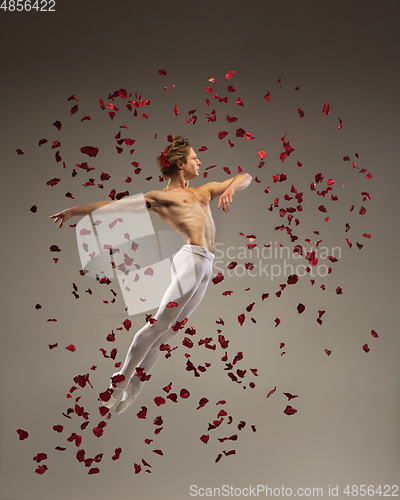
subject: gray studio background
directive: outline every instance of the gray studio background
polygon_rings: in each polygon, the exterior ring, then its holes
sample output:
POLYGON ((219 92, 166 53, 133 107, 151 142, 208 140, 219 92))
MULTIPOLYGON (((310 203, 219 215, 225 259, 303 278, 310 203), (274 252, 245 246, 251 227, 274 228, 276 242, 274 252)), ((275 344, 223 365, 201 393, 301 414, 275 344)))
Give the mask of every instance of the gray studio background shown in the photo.
MULTIPOLYGON (((56 0, 56 12, 0 12, 1 54, 2 317, 0 445, 0 499, 6 500, 189 499, 191 485, 206 487, 265 485, 275 488, 323 488, 326 497, 330 487, 339 485, 339 499, 346 485, 394 485, 399 483, 398 247, 398 153, 399 69, 398 2, 290 1, 121 2, 56 0), (232 276, 209 288, 201 305, 187 323, 197 331, 192 350, 182 347, 183 330, 175 340, 171 359, 161 358, 141 396, 127 412, 109 419, 100 439, 91 430, 103 419, 98 412, 97 393, 106 389, 115 361, 104 358, 99 349, 118 349, 117 361, 122 361, 135 331, 144 324, 144 313, 133 317, 130 332, 120 328, 127 316, 117 282, 107 287, 81 275, 74 228, 54 226, 47 216, 67 207, 107 199, 112 188, 134 194, 162 188, 154 158, 167 144, 168 133, 187 136, 196 150, 205 145, 209 150, 198 153, 211 181, 228 179, 224 166, 235 175, 239 166, 254 177, 248 189, 236 194, 228 215, 212 206, 220 249, 245 247, 249 241, 238 233, 256 236, 257 246, 291 244, 287 234, 273 229, 286 221, 268 207, 279 196, 281 208, 291 205, 282 198, 292 185, 305 194, 299 226, 292 229, 306 249, 305 237, 328 248, 340 245, 342 254, 331 274, 311 285, 307 276, 275 295, 287 278, 232 276), (122 88, 152 102, 133 116, 119 97, 113 103, 121 109, 112 122, 97 101, 122 88), (104 455, 94 476, 76 458, 77 446, 66 441, 73 431, 82 435, 86 458, 104 455), (319 197, 309 189, 317 173, 335 181, 333 192, 340 200, 319 197), (244 356, 234 367, 247 371, 241 385, 230 380, 221 358, 227 350, 230 362, 239 350, 244 356), (80 432, 82 416, 63 417, 77 396, 90 415, 88 428, 80 432), (157 407, 153 400, 170 381, 179 401, 157 407), (76 375, 88 373, 93 386, 75 391, 71 400, 66 398, 76 375), (197 379, 186 369, 186 351, 195 365, 212 363, 197 379), (118 155, 114 137, 118 132, 137 141, 118 155), (284 134, 295 151, 282 163, 279 158, 284 134), (230 415, 217 429, 206 431, 222 408, 230 415), (37 453, 47 453, 45 474, 35 474, 37 453), (100 149, 95 160, 79 152, 87 144, 100 149), (253 141, 234 136, 238 126, 253 134, 253 141), (220 348, 217 329, 230 341, 228 349, 220 348), (272 175, 285 172, 289 180, 274 185, 272 175), (212 336, 215 351, 196 344, 212 336), (198 122, 188 125, 189 111, 197 108, 198 122), (162 416, 164 429, 156 435, 155 417, 162 416), (96 169, 88 173, 75 165, 85 161, 96 169), (148 408, 147 420, 136 418, 142 405, 148 408), (29 431, 29 438, 20 442, 17 429, 29 431), (216 109, 217 121, 208 123, 206 114, 216 109), (298 410, 293 416, 283 414, 287 404, 298 410), (62 181, 52 188, 45 183, 55 176, 62 181), (330 115, 321 114, 325 101, 331 103, 330 115), (116 447, 122 447, 120 460, 111 460, 116 447), (318 310, 326 310, 322 325, 317 324, 318 310), (102 171, 112 176, 98 188, 102 171), (204 408, 195 410, 203 396, 210 400, 204 408), (212 98, 215 93, 229 98, 226 104, 212 98), (182 387, 190 391, 189 399, 178 397, 182 387), (135 176, 132 161, 138 161, 142 172, 135 176), (113 298, 110 287, 117 291, 116 303, 103 304, 113 298), (51 428, 59 423, 65 427, 60 435, 51 428), (236 317, 243 312, 247 318, 241 327, 236 317), (223 129, 230 132, 222 141, 216 135, 223 129), (267 151, 262 169, 258 151, 267 151), (297 314, 298 302, 307 306, 303 314, 297 314), (57 119, 64 124, 60 132, 52 125, 57 119), (316 208, 323 202, 329 213, 325 215, 316 208), (227 123, 226 115, 238 117, 237 123, 227 123), (371 201, 362 202, 363 191, 371 194, 371 201), (198 438, 205 434, 211 435, 207 445, 198 438), (80 110, 72 116, 69 109, 77 103, 80 110), (289 402, 283 391, 299 396, 289 402), (82 187, 93 176, 96 186, 82 187), (134 474, 134 463, 142 465, 140 474, 134 474), (51 150, 52 141, 61 141, 61 147, 51 150), (105 340, 114 330, 116 343, 105 340), (50 252, 50 245, 58 245, 60 253, 50 252), (351 168, 353 160, 366 174, 351 168), (54 159, 58 149, 65 164, 54 159), (217 441, 238 434, 238 440, 217 441), (358 212, 362 205, 368 210, 362 217, 358 212), (229 81, 224 76, 230 71, 236 71, 229 81), (76 353, 64 349, 74 343, 76 353), (71 293, 77 285, 79 300, 71 293), (234 104, 241 96, 244 107, 234 104), (263 99, 269 90, 272 101, 263 99), (245 308, 255 301, 251 313, 245 308), (226 91, 233 84, 237 93, 226 91), (73 94, 79 101, 66 101, 73 94), (50 142, 39 147, 41 138, 50 142)), ((155 230, 169 229, 152 215, 155 230)), ((225 258, 218 265, 223 268, 234 259, 225 258)), ((204 180, 200 177, 190 184, 198 187, 204 180)), ((259 261, 250 257, 239 262, 259 261)))

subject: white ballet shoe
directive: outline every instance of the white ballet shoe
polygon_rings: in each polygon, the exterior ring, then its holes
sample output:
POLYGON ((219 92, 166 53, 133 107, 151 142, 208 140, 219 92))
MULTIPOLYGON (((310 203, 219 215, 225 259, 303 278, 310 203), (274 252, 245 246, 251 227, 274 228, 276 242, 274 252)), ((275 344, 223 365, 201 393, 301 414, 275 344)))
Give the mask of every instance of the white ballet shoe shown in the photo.
POLYGON ((138 393, 129 385, 124 392, 122 396, 122 398, 116 409, 116 413, 119 414, 123 412, 131 405, 138 395, 138 393))
POLYGON ((112 377, 110 381, 110 384, 109 389, 112 391, 110 399, 107 401, 103 401, 103 406, 107 407, 108 408, 112 408, 115 404, 120 398, 123 394, 125 390, 124 388, 120 388, 115 386, 112 381, 112 378, 117 375, 120 375, 116 372, 112 377))

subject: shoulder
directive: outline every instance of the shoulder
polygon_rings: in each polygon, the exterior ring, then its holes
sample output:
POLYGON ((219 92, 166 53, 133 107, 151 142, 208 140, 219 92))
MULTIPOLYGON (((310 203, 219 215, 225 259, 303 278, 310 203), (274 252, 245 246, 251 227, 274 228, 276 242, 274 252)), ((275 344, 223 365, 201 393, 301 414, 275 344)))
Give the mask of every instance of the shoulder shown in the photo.
POLYGON ((168 192, 159 190, 153 190, 151 191, 150 191, 144 195, 147 207, 150 210, 158 206, 170 204, 172 201, 171 196, 168 192))

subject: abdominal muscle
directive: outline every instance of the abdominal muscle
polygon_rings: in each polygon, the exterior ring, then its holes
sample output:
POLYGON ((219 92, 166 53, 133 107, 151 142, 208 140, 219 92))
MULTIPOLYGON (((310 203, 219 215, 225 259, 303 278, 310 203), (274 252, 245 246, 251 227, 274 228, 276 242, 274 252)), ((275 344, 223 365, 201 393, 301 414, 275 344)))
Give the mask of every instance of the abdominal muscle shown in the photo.
POLYGON ((166 222, 178 231, 186 244, 202 246, 214 254, 215 226, 210 209, 208 199, 206 203, 202 199, 201 204, 197 199, 192 201, 191 197, 179 197, 166 207, 162 206, 158 206, 154 211, 166 222))

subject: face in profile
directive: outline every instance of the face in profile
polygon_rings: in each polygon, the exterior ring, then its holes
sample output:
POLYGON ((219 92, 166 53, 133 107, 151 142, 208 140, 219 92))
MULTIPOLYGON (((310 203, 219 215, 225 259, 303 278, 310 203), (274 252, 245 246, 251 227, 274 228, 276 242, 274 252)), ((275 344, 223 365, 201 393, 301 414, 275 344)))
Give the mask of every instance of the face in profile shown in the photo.
POLYGON ((181 168, 182 168, 185 179, 189 180, 194 178, 198 176, 201 163, 197 156, 196 152, 191 148, 190 147, 190 151, 187 157, 186 163, 182 163, 181 168))

